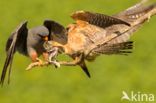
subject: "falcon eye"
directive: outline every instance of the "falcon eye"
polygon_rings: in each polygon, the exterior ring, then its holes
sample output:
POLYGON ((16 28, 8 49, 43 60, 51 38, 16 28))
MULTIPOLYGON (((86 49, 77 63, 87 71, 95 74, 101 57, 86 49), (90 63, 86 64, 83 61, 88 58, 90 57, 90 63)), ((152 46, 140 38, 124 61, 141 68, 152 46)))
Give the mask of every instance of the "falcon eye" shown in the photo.
POLYGON ((41 40, 48 41, 49 39, 49 37, 47 36, 45 36, 38 34, 40 37, 41 38, 43 39, 41 40))
POLYGON ((44 36, 40 34, 36 34, 42 38, 43 36, 44 38, 44 36))

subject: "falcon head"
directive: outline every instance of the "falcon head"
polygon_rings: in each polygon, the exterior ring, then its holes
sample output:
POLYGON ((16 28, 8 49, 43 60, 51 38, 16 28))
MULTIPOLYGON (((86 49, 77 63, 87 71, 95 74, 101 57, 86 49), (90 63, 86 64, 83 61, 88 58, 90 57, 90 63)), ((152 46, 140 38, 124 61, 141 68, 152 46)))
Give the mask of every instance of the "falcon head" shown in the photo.
POLYGON ((43 26, 38 26, 37 28, 36 26, 34 30, 33 27, 30 31, 35 35, 37 34, 36 39, 43 41, 48 41, 49 39, 49 32, 47 28, 43 26))

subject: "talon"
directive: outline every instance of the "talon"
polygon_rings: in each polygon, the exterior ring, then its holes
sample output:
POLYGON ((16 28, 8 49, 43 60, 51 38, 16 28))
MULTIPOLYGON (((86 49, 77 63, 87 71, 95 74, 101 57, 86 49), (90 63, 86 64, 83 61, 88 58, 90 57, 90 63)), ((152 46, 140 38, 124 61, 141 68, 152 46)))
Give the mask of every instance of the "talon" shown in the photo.
POLYGON ((151 17, 151 15, 149 15, 147 19, 147 22, 149 22, 151 17))
POLYGON ((39 62, 33 62, 35 63, 31 63, 25 70, 28 70, 26 71, 33 69, 34 67, 43 66, 48 66, 49 64, 49 62, 43 62, 45 63, 41 62, 43 63, 39 62))
POLYGON ((56 61, 50 61, 50 65, 51 64, 55 65, 56 68, 60 68, 60 63, 56 61))
POLYGON ((39 66, 39 62, 33 62, 35 63, 31 63, 25 70, 27 70, 27 71, 32 69, 33 67, 38 66, 39 66))
POLYGON ((60 68, 60 63, 59 62, 55 62, 55 64, 56 68, 60 68))
POLYGON ((35 63, 38 63, 38 66, 43 66, 44 63, 43 62, 41 59, 38 58, 35 60, 39 61, 35 63))

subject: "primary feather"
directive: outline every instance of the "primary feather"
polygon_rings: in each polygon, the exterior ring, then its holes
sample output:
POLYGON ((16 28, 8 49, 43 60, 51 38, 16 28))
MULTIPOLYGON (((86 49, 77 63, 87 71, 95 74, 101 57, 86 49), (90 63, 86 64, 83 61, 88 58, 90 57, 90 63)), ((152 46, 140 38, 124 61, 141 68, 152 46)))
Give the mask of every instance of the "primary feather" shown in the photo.
MULTIPOLYGON (((25 41, 26 41, 24 38, 22 43, 22 38, 25 37, 27 37, 27 33, 26 34, 25 32, 27 32, 27 28, 26 29, 27 22, 24 22, 20 24, 17 28, 12 34, 10 38, 8 40, 6 46, 7 55, 4 66, 2 72, 0 83, 1 84, 3 85, 6 74, 8 69, 9 69, 8 76, 8 83, 10 79, 11 68, 14 54, 16 50, 17 48, 18 50, 18 47, 22 45, 23 46, 27 45, 26 44, 25 41), (23 32, 24 30, 24 33, 23 32)), ((26 50, 22 50, 22 52, 26 52, 26 50)))

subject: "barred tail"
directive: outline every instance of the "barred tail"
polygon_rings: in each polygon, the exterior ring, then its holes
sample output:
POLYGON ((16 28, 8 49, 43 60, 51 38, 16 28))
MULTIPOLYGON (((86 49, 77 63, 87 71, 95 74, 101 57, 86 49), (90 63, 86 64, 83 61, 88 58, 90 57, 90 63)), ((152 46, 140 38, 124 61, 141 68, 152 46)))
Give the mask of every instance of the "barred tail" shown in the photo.
POLYGON ((131 50, 133 47, 133 42, 131 41, 127 41, 129 42, 125 42, 116 44, 104 44, 94 49, 92 52, 96 54, 103 54, 110 55, 114 54, 119 55, 126 55, 133 52, 131 50))
POLYGON ((115 17, 128 22, 132 25, 134 26, 135 25, 141 24, 150 19, 150 17, 156 14, 156 3, 150 4, 152 5, 145 6, 145 3, 149 0, 141 0, 143 1, 131 7, 126 10, 121 12, 118 14, 114 15, 114 17, 115 17))

